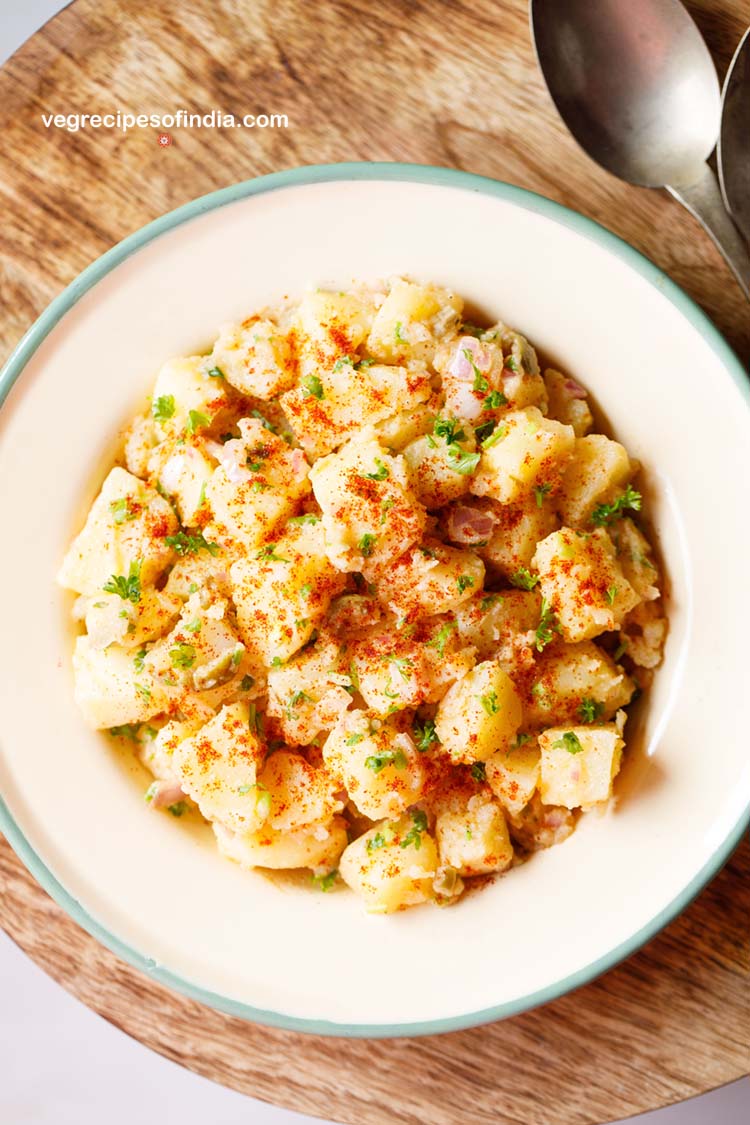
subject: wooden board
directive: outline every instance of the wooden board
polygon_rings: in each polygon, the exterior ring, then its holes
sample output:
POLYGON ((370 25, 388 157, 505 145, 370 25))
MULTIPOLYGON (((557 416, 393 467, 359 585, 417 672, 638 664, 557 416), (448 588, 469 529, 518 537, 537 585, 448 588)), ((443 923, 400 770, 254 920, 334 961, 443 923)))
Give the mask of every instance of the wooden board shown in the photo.
MULTIPOLYGON (((569 138, 550 104, 533 59, 524 0, 318 0, 77 0, 35 36, 1 71, 0 229, 1 359, 53 296, 95 257, 146 221, 206 191, 262 173, 305 163, 358 159, 405 160, 456 166, 533 188, 597 219, 646 253, 703 305, 746 363, 750 354, 749 310, 719 254, 690 217, 665 194, 624 186, 592 165, 569 138), (167 112, 177 110, 287 113, 289 130, 172 130, 173 145, 160 148, 156 130, 64 132, 44 129, 40 113, 167 112)), ((382 1042, 323 1040, 246 1025, 172 994, 111 956, 68 919, 30 877, 5 842, 0 840, 0 923, 52 976, 106 1018, 161 1053, 213 1079, 270 1102, 348 1123, 583 1125, 624 1116, 698 1093, 747 1072, 750 848, 745 844, 691 908, 643 951, 596 982, 553 1004, 491 1027, 429 1039, 382 1042)), ((703 0, 690 5, 723 71, 750 16, 750 0, 703 0)))

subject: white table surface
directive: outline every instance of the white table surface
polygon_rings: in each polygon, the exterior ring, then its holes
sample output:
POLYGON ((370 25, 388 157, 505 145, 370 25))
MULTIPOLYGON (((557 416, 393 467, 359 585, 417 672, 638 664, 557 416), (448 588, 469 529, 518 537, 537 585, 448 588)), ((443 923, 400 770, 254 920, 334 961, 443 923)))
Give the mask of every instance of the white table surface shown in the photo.
MULTIPOLYGON (((147 1125, 203 1125, 206 1121, 220 1125, 312 1125, 319 1120, 270 1106, 214 1084, 167 1061, 104 1021, 55 984, 0 931, 0 1124, 5 1125, 147 1125)), ((750 1116, 750 1080, 746 1079, 691 1101, 628 1120, 633 1125, 746 1125, 750 1116)), ((65 0, 0 0, 0 64, 32 33, 65 5, 65 0)))

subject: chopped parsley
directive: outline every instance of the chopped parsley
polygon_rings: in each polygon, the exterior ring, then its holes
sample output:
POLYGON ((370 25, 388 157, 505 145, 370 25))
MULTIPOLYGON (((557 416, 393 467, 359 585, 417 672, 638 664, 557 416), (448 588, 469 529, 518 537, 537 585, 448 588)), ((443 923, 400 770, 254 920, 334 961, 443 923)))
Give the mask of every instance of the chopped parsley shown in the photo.
POLYGON ((130 521, 136 518, 138 514, 138 510, 133 510, 130 497, 126 497, 110 502, 110 511, 113 516, 115 524, 119 525, 127 521, 130 521))
POLYGON ((505 438, 507 434, 507 425, 504 423, 495 428, 491 434, 482 441, 482 448, 488 450, 505 438))
POLYGON ((504 394, 498 390, 493 390, 486 395, 483 406, 483 410, 496 409, 507 404, 508 400, 504 394))
POLYGON ((251 409, 249 413, 253 417, 260 421, 264 428, 273 433, 278 433, 278 427, 273 424, 257 409, 251 409))
POLYGON ((484 613, 498 601, 502 602, 503 600, 502 596, 496 593, 490 593, 481 598, 480 608, 484 613))
POLYGON ((345 745, 350 746, 356 745, 364 739, 364 734, 357 732, 353 732, 346 736, 345 741, 345 745))
POLYGON ((420 723, 418 719, 414 719, 412 730, 414 736, 416 748, 419 752, 426 752, 434 743, 439 742, 435 726, 435 721, 431 719, 427 719, 420 723))
POLYGON ((290 560, 277 554, 273 544, 268 544, 257 551, 254 557, 258 560, 264 560, 282 562, 289 562, 290 560))
POLYGON ((452 633, 457 627, 456 621, 448 621, 443 624, 435 637, 431 641, 427 642, 427 647, 431 647, 436 648, 440 657, 443 657, 446 644, 452 633))
POLYGON ((531 739, 532 736, 528 733, 523 732, 519 732, 516 737, 513 747, 513 749, 518 749, 531 739))
POLYGON ((373 548, 377 539, 377 536, 371 533, 365 533, 360 539, 358 543, 358 549, 365 558, 369 557, 372 553, 373 548))
POLYGON ((486 779, 486 766, 484 762, 474 762, 471 767, 471 775, 474 780, 478 782, 484 782, 486 779))
POLYGON ((116 737, 123 737, 133 741, 137 741, 140 728, 140 724, 123 724, 109 728, 109 733, 116 737))
POLYGON ((627 641, 623 638, 613 654, 613 659, 618 662, 625 653, 626 653, 627 649, 627 641))
POLYGON ((595 507, 592 514, 591 521, 596 527, 603 527, 622 517, 628 509, 640 512, 642 505, 642 495, 629 484, 624 492, 610 504, 601 504, 595 507))
POLYGON ((576 734, 572 731, 567 731, 562 734, 560 739, 555 740, 552 744, 553 748, 558 748, 563 749, 572 754, 576 754, 582 752, 584 748, 576 734))
POLYGON ((485 392, 489 391, 489 385, 485 377, 476 364, 473 352, 467 348, 463 348, 462 353, 464 357, 471 366, 474 376, 473 386, 472 389, 476 392, 485 392))
POLYGON ((402 322, 397 322, 395 326, 394 335, 395 340, 400 343, 407 344, 409 343, 408 337, 404 334, 402 322))
POLYGON ((141 584, 140 577, 142 565, 142 560, 134 560, 130 565, 128 575, 112 575, 108 581, 103 587, 103 591, 118 595, 124 600, 137 604, 141 597, 141 584))
POLYGON ((527 568, 521 567, 510 576, 509 580, 513 586, 523 590, 530 591, 537 585, 540 580, 538 575, 533 575, 527 568))
POLYGON ((465 431, 460 428, 461 422, 455 418, 444 418, 438 415, 435 419, 433 427, 433 432, 436 436, 441 437, 450 445, 465 440, 466 436, 465 431))
POLYGON ((552 485, 548 483, 542 485, 536 486, 533 490, 536 501, 537 507, 541 508, 544 500, 549 492, 551 491, 552 485))
POLYGON ((331 890, 335 883, 338 873, 338 869, 335 869, 323 875, 312 875, 312 881, 313 885, 323 892, 327 892, 331 890))
POLYGON ((605 592, 605 596, 608 603, 611 607, 613 605, 617 595, 618 591, 618 585, 611 585, 605 592))
POLYGON ((602 714, 604 709, 604 704, 591 697, 584 697, 581 702, 577 710, 578 716, 583 723, 593 723, 598 721, 602 714))
POLYGON ((509 356, 504 358, 504 366, 514 373, 518 373, 520 369, 517 362, 513 356, 509 356))
POLYGON ((368 853, 382 848, 392 843, 394 839, 395 834, 393 829, 390 825, 386 825, 382 831, 379 831, 367 841, 366 848, 368 853))
POLYGON ((208 377, 218 379, 225 379, 225 375, 222 369, 217 366, 215 366, 207 370, 208 377))
POLYGON ((169 654, 171 662, 173 668, 189 669, 193 666, 196 656, 196 649, 192 645, 185 643, 179 643, 169 650, 169 654))
POLYGON ((292 715, 292 711, 298 707, 300 703, 307 701, 308 702, 312 702, 311 698, 305 691, 297 690, 291 696, 285 709, 287 719, 291 719, 292 715))
POLYGON ((492 435, 497 425, 496 420, 491 419, 475 427, 475 434, 477 441, 481 444, 492 435))
POLYGON ((406 768, 408 763, 406 755, 403 750, 399 749, 395 751, 384 751, 378 754, 368 756, 365 760, 365 767, 371 770, 376 774, 380 773, 386 766, 392 765, 397 769, 401 770, 406 768))
POLYGON ((133 661, 136 672, 139 673, 144 670, 144 661, 147 654, 147 649, 143 646, 136 654, 133 661))
POLYGON ((183 556, 191 554, 196 554, 202 550, 207 550, 213 557, 219 553, 219 546, 216 542, 207 541, 201 532, 191 535, 181 531, 174 535, 167 536, 165 540, 166 544, 174 549, 179 556, 183 556))
POLYGON ((188 804, 184 801, 180 801, 171 805, 167 806, 167 811, 173 816, 177 818, 181 817, 188 809, 188 804))
POLYGON ((388 468, 380 459, 375 458, 376 471, 372 473, 366 473, 365 478, 377 481, 382 481, 388 478, 390 474, 388 468))
POLYGON ((195 410, 189 410, 188 419, 186 425, 187 433, 194 434, 198 428, 207 428, 210 424, 210 419, 204 414, 195 410))
POLYGON ((449 454, 448 465, 452 470, 462 475, 469 475, 475 471, 479 463, 481 454, 478 452, 466 452, 461 450, 459 446, 455 445, 448 446, 449 454))
POLYGON ((475 580, 473 576, 463 574, 465 575, 459 575, 457 579, 457 585, 459 593, 462 593, 475 585, 475 580))
POLYGON ((497 693, 493 690, 479 697, 480 703, 487 714, 491 716, 497 714, 500 709, 500 704, 497 697, 497 693))
POLYGON ((547 598, 542 597, 541 611, 539 623, 535 631, 535 646, 538 652, 542 652, 547 645, 552 641, 555 633, 560 634, 560 626, 547 598))
POLYGON ((404 848, 412 846, 418 851, 421 846, 421 838, 422 834, 427 828, 427 817, 424 811, 417 809, 412 812, 412 826, 409 831, 400 842, 400 847, 404 848))
POLYGON ((313 397, 321 401, 324 397, 324 390, 320 379, 317 375, 311 374, 302 379, 302 386, 304 389, 305 397, 313 397))
POLYGON ((175 400, 173 395, 163 395, 155 399, 152 403, 152 415, 155 420, 162 424, 171 418, 175 412, 175 400))
POLYGON ((238 688, 242 691, 247 691, 251 690, 254 685, 255 681, 253 676, 247 674, 243 676, 238 688))
POLYGON ((313 525, 320 522, 320 517, 312 513, 288 518, 288 523, 294 525, 313 525))

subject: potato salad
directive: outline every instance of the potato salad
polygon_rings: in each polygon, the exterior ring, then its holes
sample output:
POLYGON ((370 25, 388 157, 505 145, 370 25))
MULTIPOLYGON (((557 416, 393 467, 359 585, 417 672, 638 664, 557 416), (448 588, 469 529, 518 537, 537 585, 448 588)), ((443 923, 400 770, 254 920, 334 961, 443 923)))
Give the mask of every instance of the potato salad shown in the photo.
POLYGON ((146 410, 136 418, 58 574, 61 585, 76 594, 73 611, 78 630, 73 656, 76 701, 87 724, 130 741, 151 778, 143 796, 150 809, 209 821, 221 854, 247 869, 305 869, 318 889, 352 888, 369 912, 384 913, 427 902, 449 905, 473 882, 495 875, 571 835, 580 814, 610 802, 626 743, 626 708, 658 666, 666 633, 658 563, 643 528, 637 466, 619 442, 595 430, 586 389, 567 374, 540 367, 532 345, 504 323, 472 324, 457 293, 397 277, 386 284, 315 291, 222 328, 210 351, 168 361, 159 372, 146 410))

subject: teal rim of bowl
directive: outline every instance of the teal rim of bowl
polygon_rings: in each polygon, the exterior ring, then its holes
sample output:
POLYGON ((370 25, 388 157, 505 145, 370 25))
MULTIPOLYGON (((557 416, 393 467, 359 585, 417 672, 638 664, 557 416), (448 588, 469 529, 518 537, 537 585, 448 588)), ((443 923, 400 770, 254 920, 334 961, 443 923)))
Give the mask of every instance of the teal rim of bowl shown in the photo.
MULTIPOLYGON (((242 199, 295 186, 341 181, 398 181, 461 189, 497 198, 547 218, 592 241, 628 265, 672 303, 708 343, 750 403, 750 383, 740 361, 708 317, 681 288, 636 249, 594 221, 555 202, 520 187, 454 169, 419 164, 354 162, 325 165, 309 165, 263 176, 208 193, 160 217, 130 235, 93 262, 55 298, 21 339, 0 373, 0 407, 39 345, 77 301, 123 261, 163 234, 199 216, 242 199)), ((0 829, 34 878, 77 923, 112 952, 159 983, 226 1014, 280 1029, 326 1036, 377 1038, 422 1036, 462 1030, 516 1015, 551 1001, 597 978, 639 949, 684 910, 729 859, 750 822, 750 803, 705 865, 667 906, 624 942, 576 972, 540 990, 499 1005, 446 1018, 393 1024, 352 1024, 291 1016, 253 1006, 212 992, 170 972, 117 938, 71 895, 31 847, 0 796, 0 829)))

